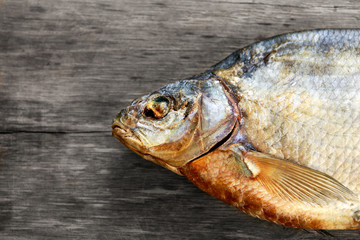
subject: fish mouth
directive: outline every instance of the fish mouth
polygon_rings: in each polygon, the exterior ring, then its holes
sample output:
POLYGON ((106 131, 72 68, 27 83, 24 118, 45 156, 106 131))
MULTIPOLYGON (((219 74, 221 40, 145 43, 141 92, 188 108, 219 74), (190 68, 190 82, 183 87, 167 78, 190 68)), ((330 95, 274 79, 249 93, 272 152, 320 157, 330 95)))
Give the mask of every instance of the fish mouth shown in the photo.
POLYGON ((114 122, 112 125, 112 135, 121 142, 126 145, 129 145, 129 141, 134 142, 139 142, 139 140, 137 136, 127 127, 124 124, 117 120, 114 120, 114 122))
POLYGON ((159 160, 160 162, 160 160, 150 155, 145 153, 145 149, 141 149, 141 141, 131 130, 118 120, 114 120, 114 122, 112 125, 112 135, 128 148, 133 151, 137 154, 144 158, 154 162, 161 165, 163 165, 156 161, 159 160))
POLYGON ((141 141, 131 130, 118 120, 114 120, 114 122, 112 125, 112 135, 128 148, 133 151, 137 154, 143 157, 147 156, 143 153, 144 149, 143 148, 141 152, 141 141))
POLYGON ((131 135, 128 133, 130 133, 127 129, 122 123, 115 120, 113 124, 112 125, 112 135, 119 140, 123 137, 131 135))

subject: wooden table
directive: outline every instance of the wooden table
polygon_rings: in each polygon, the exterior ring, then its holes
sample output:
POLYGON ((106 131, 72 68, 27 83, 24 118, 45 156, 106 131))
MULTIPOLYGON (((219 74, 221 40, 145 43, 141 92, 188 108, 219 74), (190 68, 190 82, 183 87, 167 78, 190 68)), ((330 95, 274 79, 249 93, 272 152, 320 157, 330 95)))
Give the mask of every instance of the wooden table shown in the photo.
POLYGON ((258 40, 285 32, 325 27, 352 28, 360 26, 360 3, 353 1, 318 1, 311 3, 302 0, 288 1, 185 0, 181 1, 161 0, 65 0, 59 1, 37 0, 3 0, 0 4, 0 152, 0 239, 232 239, 322 239, 334 236, 343 239, 360 238, 360 231, 309 231, 286 228, 248 216, 202 192, 184 178, 143 159, 127 149, 111 136, 111 123, 117 112, 133 99, 173 81, 183 79, 203 71, 239 48, 258 40))

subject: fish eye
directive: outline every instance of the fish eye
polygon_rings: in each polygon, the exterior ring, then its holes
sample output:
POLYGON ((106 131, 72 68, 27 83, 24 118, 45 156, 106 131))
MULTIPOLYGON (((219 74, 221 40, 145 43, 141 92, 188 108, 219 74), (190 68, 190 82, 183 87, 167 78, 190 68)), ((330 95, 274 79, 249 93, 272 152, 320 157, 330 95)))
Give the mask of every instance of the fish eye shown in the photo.
POLYGON ((158 96, 148 102, 145 107, 143 111, 144 116, 149 118, 160 119, 165 117, 168 113, 170 109, 170 102, 168 98, 164 96, 158 96))

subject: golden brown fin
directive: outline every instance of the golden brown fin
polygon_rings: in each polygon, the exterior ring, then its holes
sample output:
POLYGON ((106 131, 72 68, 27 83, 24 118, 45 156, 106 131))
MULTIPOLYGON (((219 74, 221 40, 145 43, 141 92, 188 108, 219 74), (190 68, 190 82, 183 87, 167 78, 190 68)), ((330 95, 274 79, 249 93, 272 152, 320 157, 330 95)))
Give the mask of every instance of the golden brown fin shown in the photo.
POLYGON ((324 206, 334 201, 339 201, 343 202, 352 201, 356 201, 357 197, 347 188, 331 177, 321 172, 305 167, 283 160, 277 159, 266 154, 251 151, 243 154, 243 160, 252 175, 251 177, 256 179, 268 192, 288 201, 300 203, 307 205, 318 206, 324 206))

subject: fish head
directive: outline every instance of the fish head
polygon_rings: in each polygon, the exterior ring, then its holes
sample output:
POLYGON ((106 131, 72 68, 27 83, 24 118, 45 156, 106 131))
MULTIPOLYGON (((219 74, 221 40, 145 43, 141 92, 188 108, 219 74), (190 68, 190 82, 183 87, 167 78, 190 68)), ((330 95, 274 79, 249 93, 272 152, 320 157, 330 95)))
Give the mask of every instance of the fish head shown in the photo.
POLYGON ((218 79, 214 77, 210 77, 205 79, 192 79, 179 81, 168 85, 156 91, 134 100, 131 105, 120 111, 113 123, 113 136, 129 148, 146 159, 154 162, 179 174, 178 168, 206 153, 231 133, 239 116, 237 108, 237 104, 229 91, 223 83, 218 79))

